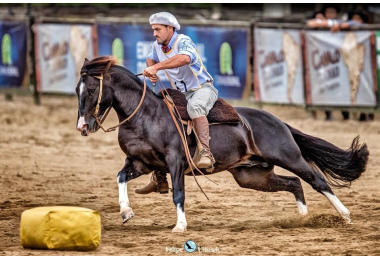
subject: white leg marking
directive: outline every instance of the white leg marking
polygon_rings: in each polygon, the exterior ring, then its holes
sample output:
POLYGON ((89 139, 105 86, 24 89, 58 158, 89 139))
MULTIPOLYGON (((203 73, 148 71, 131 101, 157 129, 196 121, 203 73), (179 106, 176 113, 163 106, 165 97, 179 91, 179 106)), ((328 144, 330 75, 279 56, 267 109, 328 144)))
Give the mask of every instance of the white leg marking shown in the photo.
POLYGON ((118 175, 117 180, 119 193, 119 197, 120 213, 122 218, 122 222, 125 223, 129 220, 134 216, 134 214, 131 207, 130 206, 127 191, 127 184, 126 182, 122 183, 119 182, 119 177, 118 175))
POLYGON ((308 209, 306 205, 299 201, 295 201, 297 202, 298 210, 301 215, 306 215, 308 213, 308 209))
POLYGON ((182 232, 186 231, 187 227, 187 223, 185 215, 185 212, 180 208, 180 204, 177 204, 177 221, 176 225, 173 229, 172 232, 182 232))
POLYGON ((351 223, 350 214, 349 210, 346 208, 336 196, 328 192, 323 191, 322 193, 326 196, 326 198, 330 201, 337 211, 347 222, 347 223, 351 223))
POLYGON ((117 179, 119 194, 119 198, 120 212, 121 210, 126 208, 129 207, 129 200, 127 192, 127 184, 126 182, 122 183, 119 182, 119 177, 118 175, 117 179))

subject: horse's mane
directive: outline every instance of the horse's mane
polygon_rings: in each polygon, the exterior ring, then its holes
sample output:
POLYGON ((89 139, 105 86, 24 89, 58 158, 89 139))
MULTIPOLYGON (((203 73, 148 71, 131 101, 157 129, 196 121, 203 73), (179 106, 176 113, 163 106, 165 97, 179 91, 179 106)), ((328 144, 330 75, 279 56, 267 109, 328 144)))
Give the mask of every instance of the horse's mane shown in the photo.
POLYGON ((91 76, 98 76, 102 74, 105 76, 112 73, 108 71, 110 67, 114 67, 121 70, 122 72, 127 74, 128 76, 129 77, 137 83, 141 85, 144 83, 134 74, 130 71, 124 67, 118 65, 118 61, 115 57, 111 56, 100 56, 90 61, 86 59, 81 69, 80 73, 82 74, 84 73, 91 76))
POLYGON ((82 74, 84 73, 91 76, 98 76, 102 74, 106 75, 108 71, 111 66, 115 66, 119 63, 118 62, 116 58, 112 56, 100 56, 90 61, 86 59, 81 69, 80 73, 82 74))

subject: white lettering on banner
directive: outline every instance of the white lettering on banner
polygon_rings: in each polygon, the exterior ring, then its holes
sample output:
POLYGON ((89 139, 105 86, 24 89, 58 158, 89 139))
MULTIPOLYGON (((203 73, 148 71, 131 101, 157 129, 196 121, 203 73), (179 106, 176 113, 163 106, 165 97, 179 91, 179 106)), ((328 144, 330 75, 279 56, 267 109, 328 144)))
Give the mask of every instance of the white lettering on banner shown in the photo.
POLYGON ((328 69, 324 68, 322 68, 316 71, 318 81, 320 84, 326 82, 326 81, 334 79, 340 76, 340 68, 339 66, 335 66, 333 67, 328 69))
POLYGON ((232 87, 241 87, 241 85, 239 77, 235 76, 228 76, 216 75, 215 78, 215 85, 219 86, 232 87))
POLYGON ((266 68, 262 70, 263 72, 264 80, 273 80, 273 78, 282 76, 284 72, 284 64, 282 63, 281 65, 277 66, 266 67, 266 68))
POLYGON ((149 53, 152 51, 152 46, 153 42, 151 41, 138 41, 136 45, 136 56, 138 60, 144 59, 145 61, 147 57, 148 58, 149 53))
POLYGON ((0 75, 3 75, 9 77, 18 77, 19 75, 19 71, 18 67, 12 66, 0 66, 0 75))

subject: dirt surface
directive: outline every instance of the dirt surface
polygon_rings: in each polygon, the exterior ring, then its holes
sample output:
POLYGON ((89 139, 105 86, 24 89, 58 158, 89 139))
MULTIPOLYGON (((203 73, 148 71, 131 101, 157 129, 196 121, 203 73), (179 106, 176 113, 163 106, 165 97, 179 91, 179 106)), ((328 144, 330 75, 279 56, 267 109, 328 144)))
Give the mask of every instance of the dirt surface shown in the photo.
MULTIPOLYGON (((75 128, 77 113, 77 97, 62 97, 42 96, 42 106, 35 106, 31 97, 15 97, 11 103, 0 95, 0 108, 0 255, 176 255, 168 249, 181 248, 179 255, 190 255, 182 250, 185 242, 190 239, 196 242, 199 247, 207 247, 211 252, 195 252, 191 255, 380 255, 380 192, 380 121, 376 118, 375 122, 342 121, 339 112, 334 112, 335 121, 325 123, 322 111, 317 120, 311 118, 302 108, 286 107, 263 107, 268 111, 294 127, 304 132, 327 140, 342 148, 347 149, 355 136, 360 135, 362 141, 368 144, 370 152, 369 166, 363 176, 352 184, 351 188, 335 189, 335 193, 351 212, 353 225, 345 225, 328 200, 303 182, 309 213, 303 217, 299 215, 293 195, 285 192, 267 193, 240 188, 228 171, 209 176, 218 186, 199 176, 198 180, 209 197, 210 202, 203 196, 192 177, 186 177, 186 198, 185 207, 189 230, 183 234, 170 233, 176 222, 176 212, 170 193, 165 195, 136 195, 133 190, 148 184, 150 176, 143 176, 130 182, 128 187, 130 201, 136 217, 123 226, 119 213, 116 175, 123 165, 125 158, 118 145, 116 132, 106 134, 100 131, 83 138, 75 128), (102 232, 101 244, 98 249, 90 252, 39 250, 24 249, 20 244, 19 231, 21 213, 30 208, 54 205, 68 205, 90 208, 101 212, 102 232)), ((116 123, 116 117, 113 112, 106 121, 106 127, 116 123)), ((275 172, 284 175, 294 175, 278 167, 275 172)))

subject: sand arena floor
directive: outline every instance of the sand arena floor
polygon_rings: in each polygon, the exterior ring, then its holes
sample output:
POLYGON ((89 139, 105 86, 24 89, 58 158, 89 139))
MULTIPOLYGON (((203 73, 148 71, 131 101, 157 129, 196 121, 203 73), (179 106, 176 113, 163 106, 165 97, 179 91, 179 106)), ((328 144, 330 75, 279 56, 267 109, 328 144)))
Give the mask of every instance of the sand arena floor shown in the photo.
MULTIPOLYGON (((14 97, 14 101, 8 102, 0 95, 0 109, 0 255, 175 255, 166 248, 183 248, 185 241, 192 239, 199 246, 211 249, 219 249, 217 253, 195 252, 191 255, 380 255, 380 122, 377 117, 374 122, 342 121, 339 113, 335 112, 336 121, 324 122, 322 112, 315 121, 302 108, 286 107, 263 107, 268 111, 294 127, 304 132, 327 140, 342 148, 347 149, 355 136, 360 135, 361 141, 367 143, 370 151, 370 157, 367 170, 360 179, 354 182, 350 188, 334 189, 335 193, 351 212, 353 225, 345 225, 327 199, 302 182, 310 214, 303 217, 299 215, 293 195, 285 192, 267 193, 240 188, 228 171, 209 176, 218 186, 201 177, 197 179, 210 198, 208 202, 201 192, 192 177, 186 177, 186 213, 188 224, 188 232, 174 235, 171 231, 176 221, 176 212, 170 193, 165 195, 136 195, 133 190, 148 183, 150 176, 143 176, 130 182, 128 187, 130 201, 136 217, 123 226, 119 213, 116 175, 123 165, 125 157, 118 145, 116 132, 106 134, 100 131, 83 138, 76 129, 77 107, 76 97, 62 97, 42 96, 42 106, 35 106, 31 97, 14 97), (91 208, 100 212, 102 220, 102 240, 98 249, 90 252, 40 250, 23 249, 20 244, 19 231, 21 212, 30 208, 51 205, 69 205, 91 208)), ((104 125, 109 126, 116 124, 116 115, 112 112, 104 125)), ((284 175, 294 175, 278 167, 275 172, 284 175)), ((190 255, 184 251, 179 255, 190 255)))

